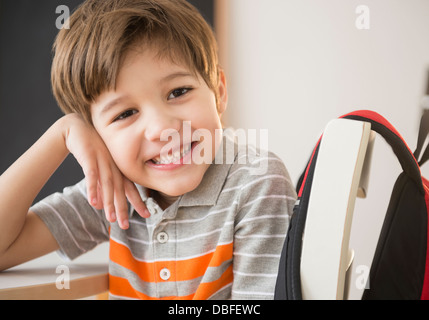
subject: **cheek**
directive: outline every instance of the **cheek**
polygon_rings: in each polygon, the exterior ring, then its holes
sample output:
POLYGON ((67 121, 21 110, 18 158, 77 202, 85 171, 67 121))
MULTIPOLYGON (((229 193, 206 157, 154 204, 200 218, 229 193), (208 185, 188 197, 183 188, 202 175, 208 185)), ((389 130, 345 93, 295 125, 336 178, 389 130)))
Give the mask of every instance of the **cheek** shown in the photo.
POLYGON ((116 136, 116 137, 105 140, 106 145, 115 163, 120 170, 124 173, 128 168, 129 170, 131 164, 133 160, 137 158, 138 149, 134 144, 133 140, 128 138, 123 138, 120 136, 116 136))
POLYGON ((205 108, 200 105, 192 114, 192 125, 199 128, 204 128, 210 130, 218 129, 222 128, 220 117, 217 111, 214 101, 210 101, 205 104, 207 107, 205 108))

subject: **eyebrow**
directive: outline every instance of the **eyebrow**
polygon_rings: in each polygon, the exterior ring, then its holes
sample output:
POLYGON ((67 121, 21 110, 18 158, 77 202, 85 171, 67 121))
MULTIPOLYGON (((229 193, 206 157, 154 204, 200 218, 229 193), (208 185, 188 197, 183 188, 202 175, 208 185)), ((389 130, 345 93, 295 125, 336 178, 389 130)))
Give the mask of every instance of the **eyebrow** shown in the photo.
MULTIPOLYGON (((107 113, 108 111, 128 98, 128 96, 127 95, 123 95, 112 100, 105 105, 101 108, 100 113, 101 114, 107 113)), ((160 83, 171 81, 177 78, 184 77, 195 77, 192 73, 186 72, 175 72, 164 77, 159 80, 160 83)))
POLYGON ((175 72, 160 79, 160 82, 167 82, 172 80, 176 78, 185 77, 195 77, 192 73, 186 72, 175 72))
POLYGON ((126 95, 115 98, 102 107, 99 113, 102 114, 106 113, 111 109, 122 102, 127 99, 127 97, 126 95))

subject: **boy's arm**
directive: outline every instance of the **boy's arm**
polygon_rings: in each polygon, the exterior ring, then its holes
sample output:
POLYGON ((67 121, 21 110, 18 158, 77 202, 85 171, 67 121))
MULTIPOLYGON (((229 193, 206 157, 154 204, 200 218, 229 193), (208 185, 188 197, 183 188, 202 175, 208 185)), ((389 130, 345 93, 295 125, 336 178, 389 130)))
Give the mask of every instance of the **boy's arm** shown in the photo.
POLYGON ((4 269, 10 266, 24 261, 39 256, 56 249, 57 245, 50 232, 46 232, 46 228, 41 220, 34 215, 27 215, 29 208, 37 195, 50 177, 67 156, 68 151, 62 138, 61 129, 62 121, 58 121, 26 152, 6 171, 0 177, 0 192, 1 196, 0 203, 0 269, 4 269), (28 238, 31 234, 34 238, 28 238))
POLYGON ((25 220, 24 225, 19 235, 9 248, 0 257, 0 271, 4 270, 17 265, 44 255, 59 249, 58 244, 53 236, 45 224, 35 213, 29 212, 25 220))
POLYGON ((61 118, 47 130, 43 136, 6 171, 0 177, 0 252, 0 270, 55 250, 58 246, 52 235, 42 221, 35 215, 28 212, 33 201, 44 185, 71 151, 83 169, 87 182, 88 202, 100 209, 104 208, 108 220, 114 222, 117 218, 123 229, 127 227, 128 208, 126 200, 127 197, 140 215, 147 217, 146 208, 134 184, 121 175, 103 142, 94 129, 83 121, 81 117, 74 114, 70 114, 61 118))

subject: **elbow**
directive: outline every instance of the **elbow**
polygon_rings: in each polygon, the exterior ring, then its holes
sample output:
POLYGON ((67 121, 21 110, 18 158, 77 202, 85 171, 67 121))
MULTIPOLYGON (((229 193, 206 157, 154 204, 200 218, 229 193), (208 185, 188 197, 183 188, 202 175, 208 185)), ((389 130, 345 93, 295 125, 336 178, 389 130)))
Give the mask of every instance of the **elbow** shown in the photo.
POLYGON ((4 254, 0 253, 0 272, 4 271, 4 270, 8 269, 5 264, 4 262, 5 258, 4 260, 4 254))
POLYGON ((0 251, 0 272, 4 271, 14 266, 14 265, 10 258, 11 255, 10 255, 8 250, 2 250, 4 251, 0 251))

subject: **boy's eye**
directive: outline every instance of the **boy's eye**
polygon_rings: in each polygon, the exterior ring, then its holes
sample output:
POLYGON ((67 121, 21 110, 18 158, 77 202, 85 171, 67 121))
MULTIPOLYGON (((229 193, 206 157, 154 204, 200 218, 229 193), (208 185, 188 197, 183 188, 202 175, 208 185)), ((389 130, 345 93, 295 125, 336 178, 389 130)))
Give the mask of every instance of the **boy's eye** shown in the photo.
POLYGON ((116 121, 125 119, 135 114, 136 112, 137 114, 137 110, 129 109, 131 110, 128 110, 122 113, 113 120, 113 122, 117 122, 116 121))
POLYGON ((174 99, 179 97, 187 93, 193 89, 189 88, 179 88, 174 90, 173 90, 168 97, 168 100, 174 99))

